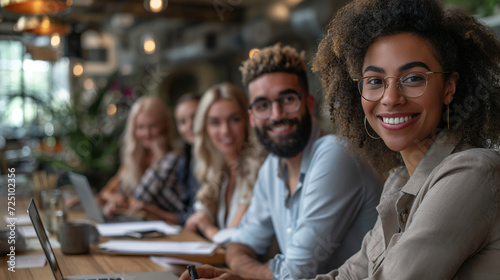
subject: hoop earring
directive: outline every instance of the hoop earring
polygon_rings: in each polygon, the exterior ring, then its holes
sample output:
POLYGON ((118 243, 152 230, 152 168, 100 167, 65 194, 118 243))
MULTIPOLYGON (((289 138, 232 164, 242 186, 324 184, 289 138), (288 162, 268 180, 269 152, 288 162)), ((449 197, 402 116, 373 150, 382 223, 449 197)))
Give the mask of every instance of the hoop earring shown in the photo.
POLYGON ((382 138, 380 136, 376 137, 372 136, 368 131, 367 126, 367 118, 365 114, 364 121, 364 127, 366 132, 369 136, 371 138, 377 140, 382 138))
POLYGON ((450 127, 450 123, 449 125, 450 120, 449 111, 449 105, 447 105, 447 127, 449 131, 450 127))

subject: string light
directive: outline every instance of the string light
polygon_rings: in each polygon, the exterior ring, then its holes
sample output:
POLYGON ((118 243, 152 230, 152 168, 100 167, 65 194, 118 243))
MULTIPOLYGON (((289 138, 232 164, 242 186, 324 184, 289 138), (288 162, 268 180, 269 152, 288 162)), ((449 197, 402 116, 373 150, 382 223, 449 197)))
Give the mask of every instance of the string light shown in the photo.
POLYGON ((60 34, 56 32, 51 35, 50 42, 51 46, 55 48, 59 47, 59 46, 61 42, 61 38, 60 34))
POLYGON ((149 11, 154 13, 158 13, 164 11, 166 8, 168 3, 167 0, 144 0, 144 5, 145 9, 149 11))
POLYGON ((163 1, 161 0, 150 0, 149 6, 150 4, 150 10, 155 13, 156 13, 160 12, 163 8, 163 1))
POLYGON ((94 86, 94 81, 90 78, 88 78, 84 80, 83 85, 84 89, 87 90, 91 90, 94 86))
POLYGON ((83 65, 80 63, 76 63, 78 64, 75 64, 73 68, 73 72, 74 76, 79 77, 83 74, 84 68, 83 70, 83 65))
POLYGON ((156 44, 155 40, 151 37, 147 37, 144 41, 143 46, 144 52, 147 54, 153 54, 156 50, 156 44))
POLYGON ((269 12, 271 17, 277 20, 282 21, 288 20, 288 19, 290 16, 290 10, 287 5, 286 5, 282 3, 277 3, 270 7, 270 8, 269 12))
POLYGON ((112 115, 113 115, 117 112, 117 108, 115 104, 109 104, 107 107, 107 114, 111 116, 112 115))

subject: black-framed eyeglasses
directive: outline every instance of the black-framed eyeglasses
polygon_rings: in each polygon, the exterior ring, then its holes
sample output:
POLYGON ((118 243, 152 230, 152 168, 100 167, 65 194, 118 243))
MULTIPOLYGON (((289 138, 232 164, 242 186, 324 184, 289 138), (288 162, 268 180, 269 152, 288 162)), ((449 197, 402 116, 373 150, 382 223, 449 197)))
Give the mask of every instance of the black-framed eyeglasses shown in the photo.
POLYGON ((277 99, 270 100, 266 98, 258 98, 248 107, 252 113, 255 118, 263 120, 267 119, 271 116, 272 112, 272 103, 277 102, 281 110, 285 113, 294 113, 298 111, 300 107, 301 103, 301 94, 294 91, 291 91, 286 93, 281 94, 277 99))
POLYGON ((407 73, 397 76, 388 76, 384 77, 376 76, 369 76, 358 79, 352 79, 357 82, 359 92, 364 99, 368 101, 377 101, 381 99, 389 86, 389 82, 385 81, 389 78, 393 78, 397 79, 397 87, 402 94, 406 97, 413 98, 420 97, 425 92, 428 82, 428 75, 433 74, 445 74, 450 72, 434 72, 431 71, 427 72, 415 72, 407 73))

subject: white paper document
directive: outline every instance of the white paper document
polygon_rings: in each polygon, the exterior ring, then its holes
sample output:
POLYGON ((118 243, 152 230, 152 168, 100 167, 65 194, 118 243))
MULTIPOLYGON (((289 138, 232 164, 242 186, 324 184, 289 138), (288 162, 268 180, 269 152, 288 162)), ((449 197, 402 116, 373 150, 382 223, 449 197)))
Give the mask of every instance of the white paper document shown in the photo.
MULTIPOLYGON (((17 229, 24 238, 36 238, 37 236, 36 232, 33 226, 24 226, 20 227, 17 227, 17 229)), ((45 230, 47 236, 50 236, 50 234, 48 230, 46 228, 45 230)))
POLYGON ((174 265, 185 265, 183 266, 189 265, 200 266, 203 264, 201 263, 195 262, 182 259, 178 258, 167 257, 157 256, 149 256, 150 260, 158 265, 171 270, 175 269, 174 265))
POLYGON ((108 237, 113 236, 124 236, 131 232, 137 232, 151 230, 155 230, 163 233, 167 235, 174 235, 179 233, 182 227, 178 226, 172 226, 167 224, 163 221, 140 221, 136 222, 113 223, 101 224, 97 224, 96 227, 100 235, 108 237))
MULTIPOLYGON (((28 251, 35 250, 42 250, 42 248, 40 242, 38 238, 27 238, 26 240, 25 238, 26 248, 28 251)), ((60 248, 60 244, 57 240, 53 238, 49 238, 49 240, 50 244, 53 249, 60 248)))
POLYGON ((22 236, 25 238, 30 238, 37 237, 36 232, 33 226, 26 226, 24 227, 19 227, 17 228, 22 236))
POLYGON ((218 245, 214 243, 204 242, 180 242, 158 241, 141 241, 119 240, 112 240, 100 244, 99 247, 109 252, 135 254, 147 254, 151 255, 160 254, 180 254, 203 255, 209 255, 214 252, 218 245))
POLYGON ((5 222, 9 223, 10 222, 15 221, 15 224, 19 226, 22 225, 30 225, 32 224, 30 219, 28 215, 26 214, 19 214, 15 216, 4 216, 4 218, 5 222))
POLYGON ((46 258, 44 254, 39 254, 35 255, 22 255, 16 256, 16 269, 25 268, 41 267, 45 266, 46 260, 46 258))

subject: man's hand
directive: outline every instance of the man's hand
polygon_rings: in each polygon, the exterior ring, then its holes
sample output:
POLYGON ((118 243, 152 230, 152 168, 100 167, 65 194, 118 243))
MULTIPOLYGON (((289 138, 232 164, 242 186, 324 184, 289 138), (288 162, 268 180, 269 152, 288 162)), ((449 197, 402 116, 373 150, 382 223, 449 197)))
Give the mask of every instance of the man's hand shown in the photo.
POLYGON ((256 253, 249 247, 245 245, 238 243, 229 243, 226 249, 226 263, 230 269, 242 277, 246 279, 273 279, 273 275, 269 267, 269 263, 262 263, 258 261, 258 257, 256 253))
MULTIPOLYGON (((215 267, 208 265, 202 265, 204 266, 196 267, 196 270, 199 277, 199 279, 218 279, 239 280, 244 279, 226 269, 215 268, 215 267)), ((181 276, 179 279, 182 280, 191 280, 190 276, 188 271, 186 270, 181 276)))

